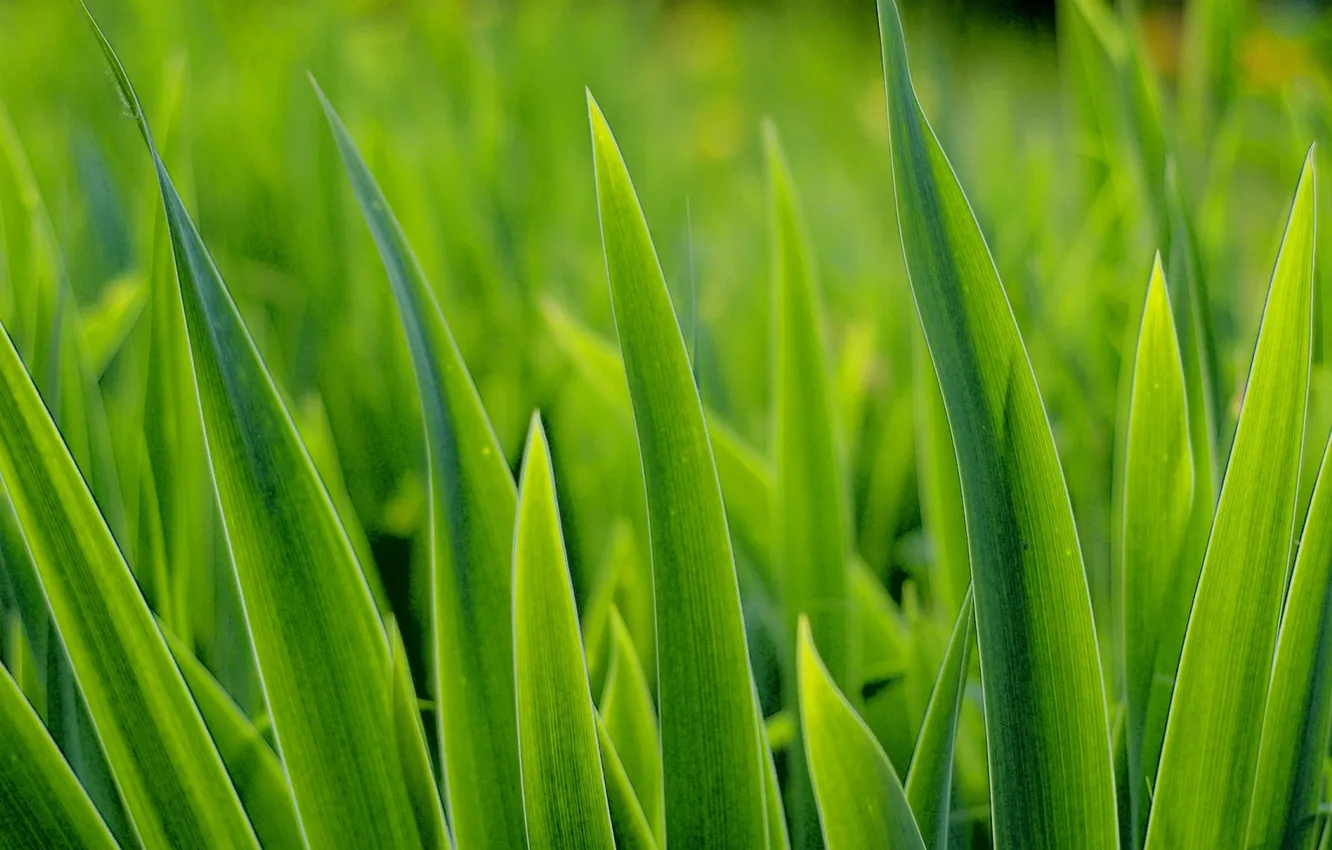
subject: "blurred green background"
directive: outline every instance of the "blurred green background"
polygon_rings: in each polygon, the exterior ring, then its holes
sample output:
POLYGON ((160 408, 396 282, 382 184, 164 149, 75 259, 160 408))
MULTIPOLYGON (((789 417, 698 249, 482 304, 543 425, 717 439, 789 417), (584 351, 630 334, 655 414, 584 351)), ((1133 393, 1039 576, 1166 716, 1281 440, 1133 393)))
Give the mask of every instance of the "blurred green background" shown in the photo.
MULTIPOLYGON (((425 622, 424 461, 416 394, 395 307, 306 75, 312 72, 342 114, 392 203, 438 295, 500 438, 515 465, 531 409, 542 409, 550 433, 576 590, 585 605, 609 562, 646 555, 641 486, 631 427, 551 324, 568 316, 613 341, 593 185, 584 88, 591 88, 615 128, 645 208, 708 406, 762 457, 769 443, 769 252, 759 129, 764 116, 777 124, 802 191, 825 298, 856 548, 910 621, 943 641, 952 622, 933 621, 929 570, 938 544, 923 530, 917 484, 916 322, 896 230, 873 2, 486 3, 365 0, 87 0, 128 67, 203 235, 329 478, 341 478, 420 667, 425 622)), ((1114 609, 1114 448, 1126 346, 1133 340, 1148 274, 1165 225, 1161 196, 1168 148, 1196 229, 1219 353, 1226 434, 1233 425, 1287 205, 1308 144, 1320 140, 1320 166, 1332 163, 1332 14, 1308 3, 1052 3, 960 2, 903 4, 917 89, 978 215, 1026 341, 1064 464, 1106 656, 1114 609), (1227 8, 1222 25, 1197 10, 1227 8)), ((131 515, 142 497, 133 480, 150 347, 142 309, 161 247, 159 200, 146 157, 75 2, 0 0, 0 293, 20 291, 34 273, 50 276, 107 351, 99 379, 131 515), (36 219, 47 220, 54 244, 40 244, 36 219)), ((224 570, 208 591, 196 589, 194 648, 245 706, 259 708, 224 570)), ((1311 441, 1332 424, 1332 329, 1327 264, 1320 262, 1311 441)), ((756 653, 763 654, 763 600, 746 581, 743 546, 741 572, 756 653)), ((144 543, 131 518, 120 540, 132 563, 144 543)), ((772 663, 760 665, 765 709, 776 710, 772 663)), ((884 743, 897 762, 914 737, 884 743)), ((217 540, 202 557, 225 564, 217 540)), ((985 790, 972 765, 972 803, 985 790)))

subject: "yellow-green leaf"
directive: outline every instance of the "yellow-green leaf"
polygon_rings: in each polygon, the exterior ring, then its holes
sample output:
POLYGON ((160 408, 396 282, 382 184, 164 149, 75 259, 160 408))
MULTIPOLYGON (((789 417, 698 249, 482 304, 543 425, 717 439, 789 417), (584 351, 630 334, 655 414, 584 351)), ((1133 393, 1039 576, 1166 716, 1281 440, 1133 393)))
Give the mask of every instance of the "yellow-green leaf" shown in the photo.
POLYGON ((648 821, 657 844, 665 845, 665 809, 663 796, 661 754, 658 727, 650 688, 642 669, 632 640, 617 608, 612 607, 609 616, 611 640, 609 662, 599 709, 601 716, 648 821))
POLYGON ((608 803, 616 850, 655 850, 658 846, 629 777, 615 749, 614 743, 601 718, 598 714, 596 721, 601 760, 606 784, 608 803))
POLYGON ((566 558, 547 443, 538 415, 532 417, 520 484, 514 547, 513 616, 519 749, 528 838, 531 847, 572 848, 614 848, 614 842, 576 607, 566 558))
POLYGON ((1312 149, 1297 187, 1271 281, 1242 408, 1189 621, 1169 714, 1145 846, 1153 850, 1217 847, 1244 834, 1248 824, 1264 712, 1292 542, 1300 456, 1304 428, 1311 355, 1315 188, 1312 149))

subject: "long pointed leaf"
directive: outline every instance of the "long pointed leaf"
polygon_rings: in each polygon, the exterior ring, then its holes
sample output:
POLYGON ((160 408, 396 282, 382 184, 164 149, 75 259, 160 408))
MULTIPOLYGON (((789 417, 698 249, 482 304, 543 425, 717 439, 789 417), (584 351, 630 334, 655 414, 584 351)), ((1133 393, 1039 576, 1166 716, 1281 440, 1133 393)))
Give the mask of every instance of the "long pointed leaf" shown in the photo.
POLYGON ((1291 550, 1300 457, 1304 426, 1311 359, 1315 185, 1312 149, 1300 178, 1273 273, 1239 421, 1189 621, 1169 715, 1147 836, 1147 848, 1212 848, 1233 840, 1247 829, 1274 647, 1291 550))
POLYGON ((576 608, 565 552, 547 443, 539 417, 534 414, 527 443, 520 487, 514 547, 513 613, 519 750, 529 844, 533 847, 614 848, 614 843, 576 608))
POLYGON ((1066 487, 1038 389, 1014 317, 973 212, 912 90, 901 23, 893 0, 879 0, 892 158, 900 227, 908 274, 954 435, 966 515, 987 720, 995 842, 998 847, 1069 846, 1108 848, 1117 845, 1113 773, 1104 693, 1089 593, 1066 487))
POLYGON ((697 388, 658 260, 626 166, 605 119, 588 94, 597 192, 609 284, 637 431, 646 488, 658 629, 658 673, 668 842, 689 847, 758 847, 766 841, 763 768, 757 715, 733 557, 716 469, 697 388))
POLYGON ((617 609, 612 607, 610 614, 611 649, 603 693, 599 705, 600 714, 650 825, 656 842, 660 845, 665 843, 665 812, 662 784, 662 771, 659 732, 651 693, 631 638, 617 609))

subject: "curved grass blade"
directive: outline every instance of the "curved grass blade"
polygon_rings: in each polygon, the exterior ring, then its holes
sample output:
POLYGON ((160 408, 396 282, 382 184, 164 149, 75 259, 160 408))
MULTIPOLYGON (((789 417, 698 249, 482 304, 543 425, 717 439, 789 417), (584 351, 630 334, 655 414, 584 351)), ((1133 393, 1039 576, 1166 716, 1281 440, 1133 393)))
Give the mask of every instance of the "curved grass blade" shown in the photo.
POLYGON ((430 473, 435 680, 443 779, 453 836, 460 847, 505 850, 526 845, 513 678, 511 600, 513 524, 517 500, 513 478, 439 304, 388 205, 340 119, 316 86, 352 187, 379 249, 407 336, 422 403, 430 473))
POLYGON ((931 578, 932 595, 951 616, 960 612, 962 598, 969 592, 971 581, 964 510, 956 453, 937 377, 921 332, 913 334, 914 395, 919 486, 922 520, 933 544, 934 562, 931 578))
POLYGON ((1154 785, 1171 695, 1201 562, 1193 562, 1188 542, 1194 499, 1195 468, 1191 451, 1189 406, 1182 363, 1166 282, 1158 255, 1154 262, 1138 336, 1128 416, 1123 495, 1123 641, 1127 701, 1125 731, 1134 832, 1139 844, 1145 833, 1149 806, 1148 789, 1154 785))
POLYGON ((954 435, 968 531, 990 755, 993 830, 998 847, 1069 846, 1108 848, 1118 844, 1109 732, 1090 598, 1066 487, 1035 379, 1015 320, 982 235, 952 168, 919 106, 911 84, 900 18, 893 0, 879 0, 895 193, 908 274, 954 435))
POLYGON ((667 826, 670 843, 689 847, 758 847, 766 842, 763 766, 757 715, 732 550, 708 431, 684 344, 656 254, 626 166, 604 117, 589 94, 588 98, 600 219, 611 295, 638 436, 647 498, 658 630, 658 672, 667 826))
POLYGON ((573 589, 567 564, 546 437, 538 415, 533 416, 524 457, 514 543, 513 616, 519 749, 528 838, 531 847, 614 848, 614 842, 573 589))
POLYGON ((906 780, 905 794, 929 850, 942 850, 948 846, 955 740, 969 665, 969 651, 974 630, 974 611, 970 592, 966 592, 927 708, 906 780))
POLYGON ((805 748, 827 850, 924 850, 925 845, 898 777, 870 731, 836 687, 818 655, 807 623, 803 618, 798 626, 797 669, 800 711, 804 724, 805 748))
POLYGON ((395 742, 391 697, 383 684, 391 680, 388 641, 359 563, 275 385, 158 154, 133 88, 109 44, 93 24, 126 103, 130 104, 155 165, 169 226, 214 484, 278 747, 288 772, 308 841, 313 846, 367 846, 384 842, 409 848, 418 844, 395 742))
POLYGON ((1147 835, 1148 849, 1217 847, 1244 833, 1248 823, 1260 737, 1291 547, 1300 456, 1287 448, 1302 445, 1311 359, 1315 186, 1312 148, 1297 187, 1272 278, 1240 417, 1188 625, 1169 714, 1147 835))
POLYGON ((305 840, 289 782, 284 768, 259 731, 207 669, 196 659, 187 646, 168 630, 163 629, 162 633, 192 694, 230 776, 262 847, 268 850, 306 847, 305 840))
POLYGON ((114 839, 35 712, 5 668, 0 664, 0 846, 79 850, 118 847, 114 839))
POLYGON ((614 743, 601 718, 597 714, 596 725, 614 839, 617 850, 656 850, 658 845, 627 773, 615 749, 614 743))
POLYGON ((665 845, 665 810, 663 794, 661 753, 658 728, 650 689, 641 667, 631 638, 617 608, 612 607, 609 618, 611 637, 610 659, 599 708, 601 716, 648 821, 657 844, 665 845))
POLYGON ((1258 760, 1252 808, 1245 845, 1251 847, 1308 848, 1314 843, 1324 758, 1332 725, 1332 440, 1328 440, 1302 536, 1280 626, 1258 760))
MULTIPOLYGON (((777 773, 773 750, 766 723, 760 731, 764 753, 765 800, 766 806, 769 850, 790 850, 791 842, 787 826, 787 820, 781 794, 781 785, 777 773)), ((789 718, 791 727, 795 725, 793 719, 789 718)), ((789 746, 791 738, 784 743, 789 746)), ((790 737, 794 739, 794 728, 790 737)), ((757 702, 757 692, 755 698, 757 702)))

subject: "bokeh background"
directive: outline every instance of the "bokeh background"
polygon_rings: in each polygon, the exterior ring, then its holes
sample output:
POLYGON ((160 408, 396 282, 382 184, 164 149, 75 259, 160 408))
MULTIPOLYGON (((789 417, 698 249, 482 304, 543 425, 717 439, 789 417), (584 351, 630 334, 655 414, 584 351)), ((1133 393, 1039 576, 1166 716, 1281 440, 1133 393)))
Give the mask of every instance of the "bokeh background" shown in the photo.
MULTIPOLYGON (((313 74, 342 114, 396 211, 436 290, 503 445, 516 465, 530 411, 541 408, 550 433, 575 586, 584 605, 614 560, 646 557, 641 487, 631 428, 612 396, 580 360, 577 332, 614 340, 597 219, 584 91, 593 91, 618 135, 647 215, 709 409, 761 460, 770 442, 769 272, 760 124, 769 117, 780 132, 801 190, 823 290, 856 547, 914 634, 933 631, 936 656, 952 622, 933 616, 931 568, 940 547, 923 526, 917 477, 921 440, 916 321, 897 236, 873 2, 432 2, 407 0, 86 0, 125 61, 198 224, 327 477, 351 505, 421 672, 426 616, 424 461, 416 394, 396 311, 307 76, 313 74)), ((1053 427, 1078 522, 1102 643, 1108 653, 1114 610, 1114 445, 1126 364, 1154 251, 1162 246, 1166 149, 1194 223, 1216 332, 1225 435, 1233 428, 1273 259, 1302 158, 1316 140, 1324 175, 1332 152, 1332 11, 1312 2, 1163 3, 1095 0, 903 2, 916 87, 980 220, 1024 336, 1053 427)), ((47 277, 88 329, 108 426, 122 470, 138 466, 145 374, 152 367, 144 307, 152 278, 163 273, 159 203, 146 154, 75 2, 0 0, 0 297, 47 277)), ((189 591, 191 644, 243 706, 260 708, 220 544, 206 522, 193 552, 216 578, 189 591)), ((1332 424, 1332 329, 1327 264, 1320 261, 1311 438, 1332 424)), ((145 547, 139 482, 121 475, 128 515, 118 535, 132 562, 145 547)), ((962 767, 963 801, 984 814, 983 747, 962 767)), ((901 770, 915 736, 873 724, 901 770)), ((763 654, 761 595, 745 593, 755 653, 763 654)), ((769 663, 765 710, 780 691, 769 663)))

